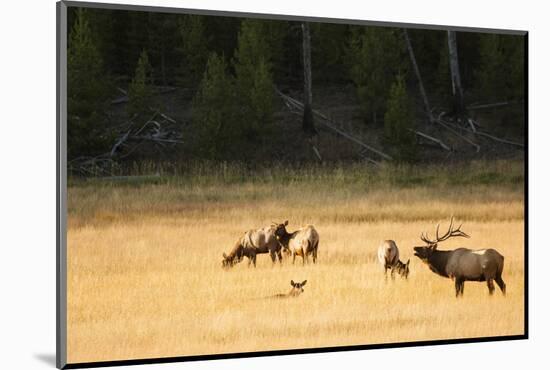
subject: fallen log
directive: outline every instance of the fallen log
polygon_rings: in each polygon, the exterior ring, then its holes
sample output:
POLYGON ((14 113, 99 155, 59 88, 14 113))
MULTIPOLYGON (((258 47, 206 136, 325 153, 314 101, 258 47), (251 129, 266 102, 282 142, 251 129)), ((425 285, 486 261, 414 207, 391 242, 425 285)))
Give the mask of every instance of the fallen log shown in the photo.
MULTIPOLYGON (((522 147, 524 147, 524 144, 506 139, 500 138, 496 136, 490 134, 486 132, 482 131, 476 129, 476 131, 471 131, 463 127, 457 125, 453 125, 453 127, 472 133, 475 135, 482 136, 493 140, 499 142, 511 145, 522 147)), ((479 126, 475 121, 471 120, 473 124, 479 126)))
POLYGON ((321 162, 322 162, 322 158, 319 151, 315 145, 312 145, 312 149, 315 154, 319 160, 321 162))
POLYGON ((467 121, 471 128, 472 132, 476 133, 477 132, 474 122, 471 118, 468 118, 467 121))
POLYGON ((113 146, 110 153, 110 157, 113 157, 116 152, 116 151, 120 145, 121 145, 127 140, 131 130, 128 130, 113 146))
POLYGON ((510 104, 512 103, 507 101, 505 102, 501 102, 486 104, 476 104, 468 106, 467 107, 468 110, 474 110, 491 108, 505 106, 510 104))
MULTIPOLYGON (((332 130, 341 136, 361 146, 366 149, 375 153, 387 160, 392 160, 392 157, 385 153, 371 146, 364 143, 357 138, 334 126, 335 123, 323 114, 316 110, 312 110, 313 114, 321 119, 319 122, 326 127, 332 130)), ((284 94, 276 88, 276 91, 283 99, 287 101, 296 108, 302 110, 304 109, 304 105, 299 101, 291 97, 284 94)))
POLYGON ((448 146, 441 140, 426 134, 416 130, 408 129, 410 131, 423 138, 427 139, 436 143, 442 148, 448 151, 449 151, 452 149, 448 146))
POLYGON ((511 145, 522 147, 524 147, 524 144, 512 141, 505 139, 499 138, 497 137, 481 131, 477 131, 476 134, 479 135, 489 138, 495 141, 500 142, 511 145))
MULTIPOLYGON (((440 119, 435 119, 437 120, 433 120, 451 132, 456 136, 460 138, 464 141, 468 143, 476 148, 476 152, 479 152, 481 148, 480 145, 479 145, 466 137, 457 132, 450 124, 440 119)), ((458 126, 453 126, 456 127, 458 126)))
POLYGON ((160 143, 176 143, 183 144, 184 142, 180 140, 170 139, 157 138, 148 136, 137 136, 135 135, 130 137, 133 139, 136 139, 147 140, 160 143))

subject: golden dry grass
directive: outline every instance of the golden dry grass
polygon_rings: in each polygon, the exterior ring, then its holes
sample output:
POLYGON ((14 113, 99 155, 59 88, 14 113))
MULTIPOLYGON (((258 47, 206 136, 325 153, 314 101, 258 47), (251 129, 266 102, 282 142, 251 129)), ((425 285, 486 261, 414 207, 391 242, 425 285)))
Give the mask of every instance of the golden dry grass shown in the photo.
POLYGON ((297 183, 285 185, 244 183, 222 186, 194 186, 150 185, 138 187, 112 186, 69 187, 68 275, 68 362, 80 362, 284 349, 523 334, 524 300, 523 189, 519 187, 478 186, 456 187, 380 188, 362 192, 350 186, 334 188, 297 183), (473 238, 445 242, 439 248, 450 249, 460 245, 473 248, 494 247, 505 256, 504 278, 509 292, 505 298, 498 291, 490 298, 485 283, 467 282, 464 297, 456 300, 452 281, 437 276, 412 255, 412 246, 421 244, 418 236, 421 231, 433 231, 437 222, 443 222, 453 213, 473 238), (228 251, 243 231, 285 219, 290 219, 289 230, 306 223, 314 223, 320 233, 319 260, 315 266, 288 263, 273 267, 268 255, 259 255, 257 268, 248 268, 245 261, 228 272, 221 268, 221 252, 228 251), (400 248, 403 259, 411 258, 411 273, 408 280, 386 281, 375 256, 378 243, 384 239, 394 239, 400 248), (264 297, 290 291, 290 279, 309 281, 299 298, 278 300, 264 297))

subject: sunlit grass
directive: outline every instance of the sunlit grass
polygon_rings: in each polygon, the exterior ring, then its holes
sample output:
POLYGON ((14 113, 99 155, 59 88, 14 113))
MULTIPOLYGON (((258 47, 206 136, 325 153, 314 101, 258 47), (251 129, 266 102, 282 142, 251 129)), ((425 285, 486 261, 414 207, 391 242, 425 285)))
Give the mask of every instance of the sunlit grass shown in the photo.
MULTIPOLYGON (((523 188, 521 183, 452 185, 431 184, 408 187, 375 180, 365 190, 359 182, 312 181, 298 177, 294 181, 278 182, 249 181, 201 185, 176 180, 135 186, 120 184, 76 184, 69 189, 68 275, 68 362, 77 362, 361 344, 523 334, 524 295, 523 188), (494 247, 505 256, 504 278, 508 295, 504 297, 498 291, 490 298, 485 283, 468 282, 462 299, 455 299, 453 282, 437 276, 412 255, 412 246, 421 244, 419 234, 423 231, 433 232, 438 221, 444 223, 452 214, 472 238, 443 242, 441 250, 463 246, 473 248, 494 247), (243 231, 290 219, 290 231, 305 223, 314 223, 320 234, 319 263, 302 266, 299 258, 294 266, 288 261, 273 267, 268 255, 259 255, 257 268, 248 268, 245 261, 228 272, 221 268, 222 253, 228 251, 243 231), (383 271, 376 261, 376 248, 382 239, 394 239, 400 248, 402 261, 411 258, 411 273, 408 280, 385 281, 383 271), (291 280, 309 280, 299 298, 278 300, 268 296, 289 291, 291 280)), ((342 177, 353 177, 344 171, 342 177)))

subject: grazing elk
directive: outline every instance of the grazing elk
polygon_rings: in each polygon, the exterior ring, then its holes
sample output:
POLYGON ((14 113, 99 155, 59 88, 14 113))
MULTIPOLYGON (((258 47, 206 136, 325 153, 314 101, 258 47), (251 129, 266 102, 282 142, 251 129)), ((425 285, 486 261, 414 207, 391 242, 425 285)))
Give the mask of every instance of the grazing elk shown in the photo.
POLYGON ((437 250, 438 244, 452 237, 462 237, 469 238, 469 236, 460 230, 461 226, 453 230, 453 218, 451 218, 449 229, 443 236, 439 237, 439 224, 436 228, 436 240, 431 240, 422 233, 420 238, 428 245, 414 247, 415 255, 428 265, 431 271, 441 276, 454 279, 455 283, 456 296, 463 295, 465 281, 486 281, 491 296, 495 290, 493 280, 497 283, 504 296, 506 292, 506 286, 502 278, 502 274, 504 263, 504 257, 494 249, 473 250, 464 248, 459 248, 454 250, 444 251, 437 250))
POLYGON ((305 286, 307 282, 307 280, 305 280, 301 283, 295 283, 292 279, 290 283, 292 287, 289 293, 283 294, 277 294, 267 298, 285 298, 296 297, 300 295, 300 294, 304 292, 303 286, 305 286))
POLYGON ((386 240, 381 243, 378 249, 378 258, 379 262, 383 265, 384 269, 385 276, 387 279, 387 270, 390 269, 392 279, 394 279, 394 273, 396 270, 398 274, 407 279, 409 274, 409 266, 410 260, 408 260, 406 264, 399 260, 399 250, 396 244, 393 240, 386 240))
POLYGON ((229 268, 242 261, 245 256, 249 259, 249 266, 250 266, 251 261, 256 268, 256 255, 258 254, 269 253, 274 264, 277 257, 282 264, 281 245, 277 239, 276 234, 279 226, 273 225, 272 226, 266 227, 256 230, 250 230, 244 233, 238 240, 229 254, 223 253, 222 267, 229 268))
POLYGON ((282 247, 286 252, 292 254, 293 258, 293 265, 297 255, 302 257, 303 264, 309 262, 308 257, 311 253, 314 264, 316 262, 318 253, 319 235, 313 225, 307 225, 291 233, 287 232, 286 227, 288 224, 288 220, 281 224, 277 225, 276 236, 282 247))

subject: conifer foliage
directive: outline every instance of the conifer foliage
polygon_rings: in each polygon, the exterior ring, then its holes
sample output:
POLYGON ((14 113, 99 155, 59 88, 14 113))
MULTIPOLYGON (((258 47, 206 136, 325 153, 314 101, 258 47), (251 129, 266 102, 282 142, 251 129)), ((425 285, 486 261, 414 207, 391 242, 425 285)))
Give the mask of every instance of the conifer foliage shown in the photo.
POLYGON ((396 79, 391 86, 387 104, 387 109, 384 116, 384 130, 385 140, 389 147, 395 159, 402 161, 413 161, 415 158, 415 138, 413 130, 414 114, 412 103, 407 93, 404 79, 402 75, 398 75, 396 79))
POLYGON ((349 55, 351 64, 350 69, 351 77, 357 89, 357 94, 365 116, 365 121, 375 124, 381 122, 385 111, 390 86, 398 72, 404 73, 408 61, 404 43, 397 29, 374 27, 360 27, 353 30, 350 42, 349 55))
POLYGON ((128 89, 128 96, 129 100, 128 107, 128 112, 130 116, 136 115, 140 116, 150 112, 150 106, 152 102, 152 78, 151 67, 146 50, 143 50, 138 61, 134 77, 131 82, 128 89))
POLYGON ((68 71, 68 159, 78 156, 91 156, 99 154, 106 149, 110 142, 107 132, 107 118, 105 112, 108 103, 110 87, 103 70, 103 63, 90 26, 86 10, 78 9, 73 27, 70 32, 67 57, 68 71))

